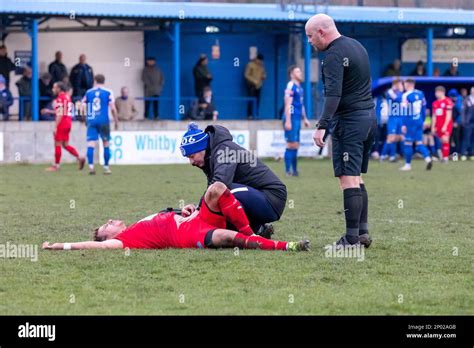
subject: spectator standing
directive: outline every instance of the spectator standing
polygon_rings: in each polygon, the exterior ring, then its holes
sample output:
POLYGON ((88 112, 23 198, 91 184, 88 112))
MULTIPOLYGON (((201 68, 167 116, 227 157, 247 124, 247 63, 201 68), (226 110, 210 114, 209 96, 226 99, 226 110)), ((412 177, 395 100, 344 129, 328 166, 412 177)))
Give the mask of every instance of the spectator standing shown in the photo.
MULTIPOLYGON (((144 84, 145 98, 159 98, 161 94, 165 81, 164 76, 161 70, 156 67, 156 61, 154 57, 150 57, 146 59, 146 64, 143 70, 142 75, 142 80, 144 84)), ((155 100, 145 100, 145 119, 159 119, 159 100, 157 99, 155 100)))
POLYGON ((50 73, 44 73, 43 75, 42 73, 39 83, 40 98, 49 98, 42 100, 40 99, 39 104, 39 108, 40 110, 46 107, 52 100, 54 95, 53 94, 51 80, 52 78, 50 73))
POLYGON ((260 102, 261 91, 263 84, 263 82, 266 78, 266 73, 263 61, 264 61, 264 57, 262 54, 258 54, 256 58, 250 61, 247 65, 245 71, 245 78, 249 97, 255 97, 257 100, 256 111, 256 115, 253 114, 253 102, 249 101, 247 109, 247 115, 248 119, 252 119, 254 117, 258 115, 260 102))
POLYGON ((137 110, 135 106, 134 99, 129 96, 129 91, 128 87, 121 87, 121 95, 115 99, 115 104, 117 111, 119 121, 130 121, 134 119, 137 115, 137 110))
MULTIPOLYGON (((27 66, 23 68, 23 76, 16 83, 18 89, 18 93, 20 97, 20 105, 22 105, 22 115, 24 119, 29 120, 31 119, 31 105, 32 83, 32 71, 30 67, 27 66)), ((21 118, 21 112, 20 115, 21 118)))
POLYGON ((426 71, 424 65, 425 64, 421 61, 418 61, 415 68, 414 68, 410 74, 410 76, 426 76, 426 71))
POLYGON ((395 59, 389 66, 384 73, 384 76, 401 76, 401 63, 400 59, 395 59))
POLYGON ((7 48, 5 45, 1 45, 0 48, 0 75, 4 75, 3 76, 5 80, 5 85, 8 90, 9 88, 10 76, 10 72, 14 70, 15 70, 15 65, 9 57, 8 58, 7 48))
POLYGON ((13 103, 13 98, 11 94, 11 93, 6 86, 6 79, 2 76, 4 75, 0 75, 0 119, 6 121, 8 121, 9 117, 9 108, 13 103))
POLYGON ((195 86, 195 94, 198 99, 202 97, 205 87, 209 87, 212 80, 212 75, 208 68, 208 59, 205 54, 201 54, 199 59, 195 65, 193 69, 193 74, 195 86))
POLYGON ((64 78, 68 76, 67 69, 65 65, 63 64, 62 59, 63 56, 61 51, 57 51, 55 54, 55 60, 49 64, 48 70, 51 75, 52 81, 51 80, 51 85, 55 83, 56 82, 64 82, 64 78))
POLYGON ((462 114, 463 138, 461 152, 461 160, 466 160, 468 156, 474 156, 474 87, 471 86, 470 95, 465 98, 463 103, 462 114))
POLYGON ((70 78, 70 83, 73 89, 73 101, 81 99, 85 94, 87 90, 93 87, 94 79, 93 70, 86 62, 86 58, 85 54, 81 54, 79 58, 79 63, 74 66, 71 71, 70 78))

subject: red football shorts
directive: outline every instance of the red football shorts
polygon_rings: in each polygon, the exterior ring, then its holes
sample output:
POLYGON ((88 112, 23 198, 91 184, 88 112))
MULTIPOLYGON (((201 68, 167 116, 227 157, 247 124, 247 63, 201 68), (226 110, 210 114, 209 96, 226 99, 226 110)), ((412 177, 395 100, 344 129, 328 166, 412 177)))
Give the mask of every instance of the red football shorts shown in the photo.
POLYGON ((203 200, 198 215, 191 220, 181 223, 178 229, 178 248, 205 248, 205 238, 207 233, 212 230, 219 229, 226 229, 226 218, 222 215, 211 212, 203 200))
POLYGON ((452 130, 453 126, 451 122, 451 124, 449 124, 445 132, 443 134, 442 130, 442 126, 440 127, 436 127, 436 136, 440 138, 443 136, 451 136, 452 132, 452 130))
POLYGON ((69 141, 69 135, 71 130, 72 122, 71 118, 69 117, 63 117, 57 127, 55 133, 54 140, 57 141, 65 142, 69 141))

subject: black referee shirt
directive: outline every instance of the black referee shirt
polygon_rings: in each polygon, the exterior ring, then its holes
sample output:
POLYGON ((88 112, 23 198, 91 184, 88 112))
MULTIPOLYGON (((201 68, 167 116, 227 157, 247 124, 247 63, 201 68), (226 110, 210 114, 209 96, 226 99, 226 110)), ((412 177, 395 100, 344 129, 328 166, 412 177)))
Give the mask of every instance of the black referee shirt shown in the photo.
POLYGON ((353 111, 372 109, 375 107, 372 96, 371 89, 371 79, 369 58, 366 49, 356 40, 345 36, 341 36, 329 44, 325 51, 326 55, 322 63, 322 77, 324 85, 324 91, 325 97, 340 97, 339 103, 334 115, 321 115, 327 120, 335 116, 349 117, 353 111))

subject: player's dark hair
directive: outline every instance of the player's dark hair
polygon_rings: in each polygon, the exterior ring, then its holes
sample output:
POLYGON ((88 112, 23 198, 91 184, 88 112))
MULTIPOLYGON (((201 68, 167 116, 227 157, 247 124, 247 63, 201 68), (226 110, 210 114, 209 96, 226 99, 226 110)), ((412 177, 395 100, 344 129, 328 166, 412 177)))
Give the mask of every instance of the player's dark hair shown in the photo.
POLYGON ((290 65, 288 68, 288 76, 290 76, 294 69, 295 70, 296 68, 300 68, 298 66, 294 64, 295 65, 290 65))
POLYGON ((446 93, 446 90, 444 86, 439 85, 439 87, 438 85, 435 89, 435 91, 443 91, 441 92, 446 93))
POLYGON ((105 82, 105 76, 101 74, 96 74, 98 75, 95 75, 94 79, 97 83, 102 84, 106 83, 105 82))
POLYGON ((405 83, 414 84, 412 85, 416 84, 415 80, 411 78, 409 78, 405 80, 405 83))
POLYGON ((93 241, 95 241, 99 242, 104 241, 104 238, 98 236, 99 228, 97 228, 94 230, 93 237, 93 241))

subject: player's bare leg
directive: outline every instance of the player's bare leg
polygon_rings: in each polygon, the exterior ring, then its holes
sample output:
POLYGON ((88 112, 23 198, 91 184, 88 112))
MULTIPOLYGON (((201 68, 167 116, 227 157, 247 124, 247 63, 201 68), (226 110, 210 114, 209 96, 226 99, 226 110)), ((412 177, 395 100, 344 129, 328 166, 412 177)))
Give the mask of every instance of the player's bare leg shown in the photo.
POLYGON ((217 229, 212 232, 212 246, 218 248, 231 248, 252 249, 271 250, 294 251, 309 251, 309 239, 301 240, 297 242, 290 242, 269 240, 259 236, 255 235, 248 236, 238 232, 224 229, 217 229))

